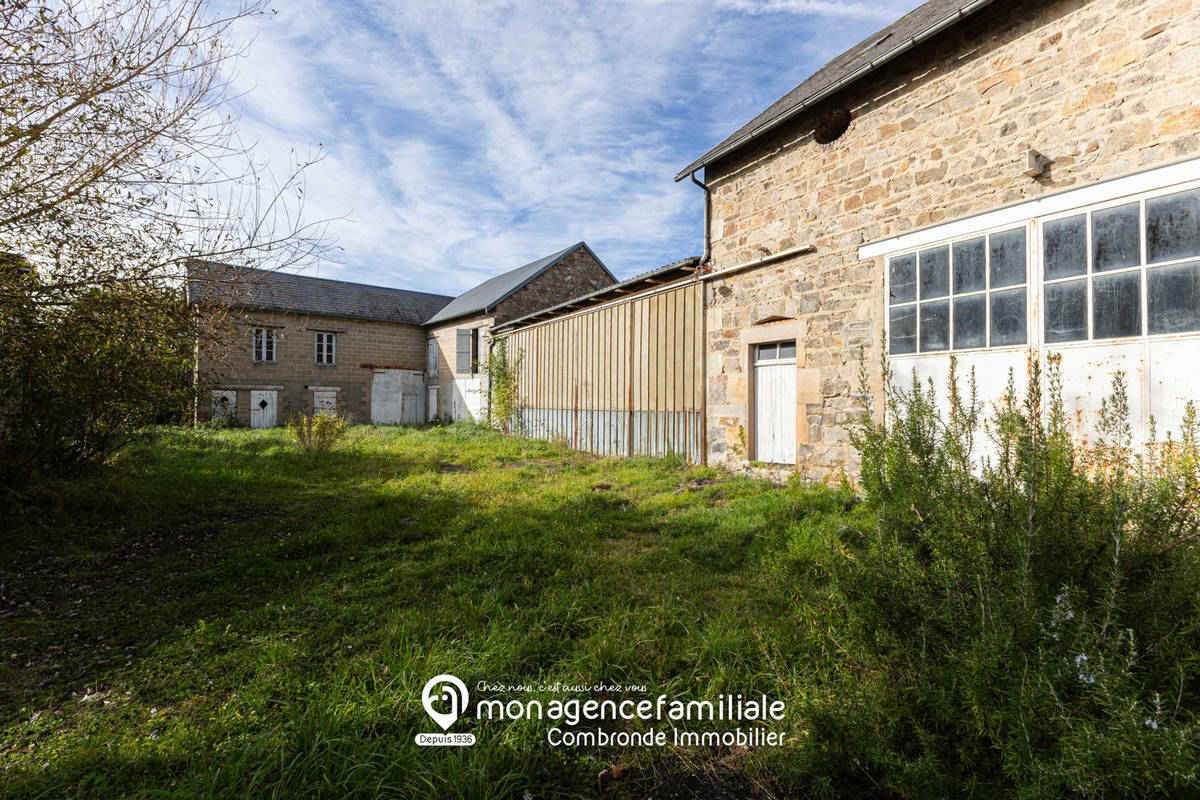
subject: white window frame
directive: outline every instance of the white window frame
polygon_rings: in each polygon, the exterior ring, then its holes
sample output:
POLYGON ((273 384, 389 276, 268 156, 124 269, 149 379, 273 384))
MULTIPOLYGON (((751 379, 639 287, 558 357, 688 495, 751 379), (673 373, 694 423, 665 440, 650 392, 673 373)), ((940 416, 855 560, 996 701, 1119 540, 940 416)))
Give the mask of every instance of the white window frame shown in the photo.
POLYGON ((1029 349, 1034 339, 1032 327, 1034 322, 1033 305, 1030 289, 1033 283, 1035 263, 1040 264, 1033 256, 1034 245, 1031 238, 1035 233, 1032 221, 1027 221, 1023 224, 1008 224, 981 230, 889 254, 884 262, 884 328, 888 333, 889 357, 937 356, 952 353, 991 351, 997 352, 1029 349), (1026 339, 1025 343, 991 346, 991 299, 993 294, 1025 289, 1026 339), (1025 230, 1025 280, 1021 283, 992 287, 990 236, 1007 233, 1018 229, 1025 230), (984 288, 960 293, 954 292, 954 246, 978 238, 984 238, 984 288), (954 300, 976 296, 984 297, 984 345, 959 348, 954 347, 954 300), (943 247, 948 248, 948 291, 944 296, 927 300, 920 296, 920 252, 943 247), (921 351, 920 308, 923 303, 945 301, 948 306, 948 347, 939 350, 921 351), (912 307, 916 314, 916 351, 909 353, 890 353, 891 310, 896 307, 912 307), (890 272, 892 259, 910 256, 915 257, 914 290, 916 299, 893 304, 891 300, 890 272))
MULTIPOLYGON (((1045 287, 1082 280, 1086 281, 1086 321, 1087 335, 1083 338, 1057 342, 1045 342, 1046 346, 1058 348, 1098 343, 1118 343, 1175 338, 1200 334, 1199 330, 1153 334, 1149 333, 1149 272, 1158 269, 1200 262, 1200 254, 1149 264, 1148 253, 1146 205, 1149 200, 1181 193, 1200 191, 1200 180, 1184 186, 1173 186, 1096 203, 1039 218, 1040 227, 1049 222, 1085 215, 1086 235, 1086 257, 1085 272, 1081 275, 1045 280, 1042 253, 1043 241, 1039 233, 1038 246, 1039 285, 1038 296, 1041 306, 1045 309, 1045 287), (1136 203, 1139 207, 1139 265, 1097 272, 1094 268, 1092 215, 1096 212, 1136 203), (1140 329, 1139 334, 1100 338, 1094 337, 1094 278, 1139 273, 1140 329)), ((1044 340, 1044 319, 1039 327, 1038 336, 1044 340)))
POLYGON ((333 332, 319 331, 314 333, 314 364, 322 366, 336 366, 337 334, 333 332))
POLYGON ((277 352, 278 346, 276 328, 264 326, 255 326, 252 331, 252 358, 255 363, 277 363, 277 352))
MULTIPOLYGON (((888 358, 929 358, 964 353, 1051 348, 1055 350, 1098 344, 1117 344, 1200 336, 1200 330, 1150 334, 1148 271, 1200 261, 1200 255, 1147 265, 1146 201, 1156 198, 1200 189, 1200 158, 1068 191, 866 245, 859 249, 860 258, 884 256, 883 297, 883 327, 890 332, 891 293, 890 278, 891 259, 1020 227, 1026 226, 1026 344, 959 349, 953 348, 953 259, 951 265, 949 348, 942 350, 920 352, 919 269, 917 276, 917 300, 895 305, 916 307, 918 352, 894 354, 889 351, 888 358), (1141 334, 1093 339, 1094 307, 1093 278, 1140 271, 1141 334), (1097 272, 1093 271, 1092 236, 1092 213, 1138 202, 1141 265, 1097 272), (1043 228, 1047 222, 1087 214, 1087 271, 1082 275, 1045 280, 1043 228), (1045 286, 1077 280, 1087 280, 1087 338, 1058 342, 1045 341, 1045 286)), ((990 251, 987 256, 986 292, 991 293, 990 251)), ((987 302, 985 323, 990 338, 991 302, 987 302)), ((1020 287, 997 287, 997 292, 1020 287)))

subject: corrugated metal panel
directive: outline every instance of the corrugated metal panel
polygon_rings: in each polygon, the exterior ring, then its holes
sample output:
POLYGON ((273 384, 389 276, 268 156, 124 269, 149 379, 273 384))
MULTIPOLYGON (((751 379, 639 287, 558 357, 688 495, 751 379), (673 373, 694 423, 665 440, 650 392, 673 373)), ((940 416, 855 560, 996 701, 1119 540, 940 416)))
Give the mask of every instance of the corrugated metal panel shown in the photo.
POLYGON ((689 281, 668 288, 633 296, 621 302, 508 332, 509 355, 522 358, 517 373, 520 394, 526 407, 520 413, 521 428, 528 436, 566 442, 578 450, 609 456, 677 454, 696 464, 704 459, 703 358, 703 290, 700 284, 689 281))

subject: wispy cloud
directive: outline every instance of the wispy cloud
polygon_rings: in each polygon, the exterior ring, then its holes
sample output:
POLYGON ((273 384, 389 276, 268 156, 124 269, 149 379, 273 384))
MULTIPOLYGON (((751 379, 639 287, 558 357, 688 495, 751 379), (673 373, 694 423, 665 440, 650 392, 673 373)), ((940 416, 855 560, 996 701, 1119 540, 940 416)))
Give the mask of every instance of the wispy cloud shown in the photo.
POLYGON ((737 0, 498 3, 461 0, 295 0, 253 26, 254 41, 236 76, 245 136, 258 142, 259 154, 283 165, 287 152, 321 144, 328 156, 307 174, 311 215, 337 218, 330 231, 342 248, 340 263, 323 265, 319 274, 450 293, 583 238, 622 277, 699 251, 701 193, 688 183, 673 184, 674 172, 785 92, 829 58, 865 36, 864 18, 877 27, 917 6, 915 0, 837 3, 826 0, 737 0))

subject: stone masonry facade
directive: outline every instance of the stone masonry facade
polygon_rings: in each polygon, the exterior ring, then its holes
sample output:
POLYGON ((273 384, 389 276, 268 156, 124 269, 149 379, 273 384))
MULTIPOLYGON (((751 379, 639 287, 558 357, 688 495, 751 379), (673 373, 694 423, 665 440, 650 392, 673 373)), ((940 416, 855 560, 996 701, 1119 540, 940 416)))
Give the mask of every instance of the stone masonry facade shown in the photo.
POLYGON ((746 331, 758 328, 756 341, 768 340, 770 325, 795 333, 798 343, 799 469, 811 478, 829 478, 858 466, 848 438, 863 351, 869 375, 877 376, 884 317, 883 260, 859 261, 856 248, 865 243, 1057 191, 1197 156, 1200 146, 1200 0, 1072 0, 1068 2, 997 2, 825 101, 851 110, 851 127, 836 141, 822 146, 811 138, 817 107, 706 168, 706 180, 712 191, 712 272, 803 245, 815 248, 792 257, 709 280, 706 294, 708 443, 709 463, 744 468, 748 409, 746 331), (1023 176, 1023 152, 1033 147, 1053 160, 1049 170, 1037 179, 1023 176))
MULTIPOLYGON (((240 423, 248 425, 250 420, 250 390, 273 389, 278 392, 278 423, 283 424, 297 414, 313 412, 313 387, 336 389, 338 409, 357 422, 369 422, 373 366, 417 370, 425 369, 425 334, 422 326, 344 318, 248 310, 238 314, 234 322, 235 342, 221 362, 202 364, 202 384, 214 389, 237 390, 236 413, 240 423), (256 327, 270 327, 276 330, 276 359, 274 363, 254 362, 252 350, 252 330, 256 327), (317 332, 336 333, 336 364, 315 364, 315 336, 317 332)), ((200 415, 207 416, 211 408, 207 398, 201 398, 200 415)))

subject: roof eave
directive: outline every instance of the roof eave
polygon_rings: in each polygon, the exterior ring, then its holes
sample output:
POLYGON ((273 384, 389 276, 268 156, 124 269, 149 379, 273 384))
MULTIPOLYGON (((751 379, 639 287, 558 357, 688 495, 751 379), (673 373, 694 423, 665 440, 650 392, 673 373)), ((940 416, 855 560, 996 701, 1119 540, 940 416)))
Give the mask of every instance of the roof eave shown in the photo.
POLYGON ((871 60, 855 71, 806 98, 794 107, 738 138, 718 145, 682 170, 673 179, 678 182, 776 128, 811 107, 818 102, 832 95, 918 45, 992 2, 992 0, 973 0, 955 9, 956 11, 908 38, 879 58, 871 60))

